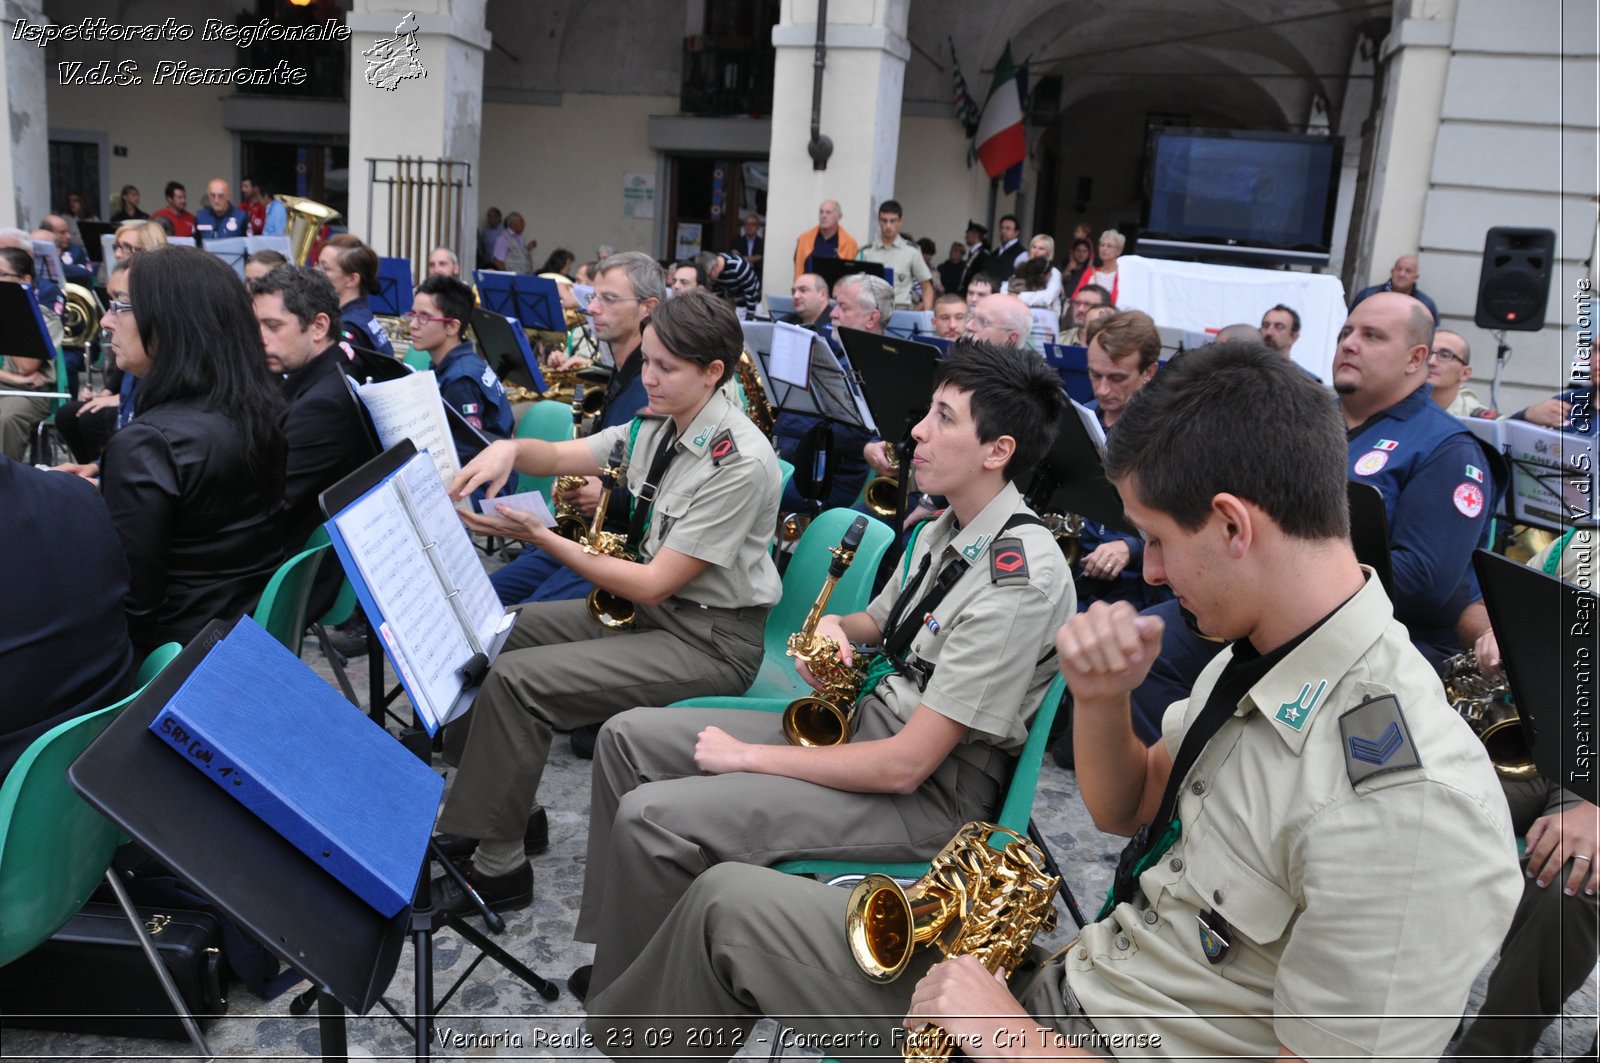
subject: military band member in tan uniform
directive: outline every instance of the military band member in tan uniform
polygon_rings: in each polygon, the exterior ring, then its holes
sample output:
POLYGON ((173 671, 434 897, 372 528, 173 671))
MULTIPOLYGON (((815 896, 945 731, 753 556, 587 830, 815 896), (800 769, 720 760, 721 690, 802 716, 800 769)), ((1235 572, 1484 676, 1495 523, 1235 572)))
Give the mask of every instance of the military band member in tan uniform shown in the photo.
POLYGON ((1164 718, 1164 740, 1147 749, 1131 728, 1129 695, 1157 655, 1163 625, 1121 601, 1070 618, 1056 639, 1062 670, 1075 698, 1076 773, 1085 802, 1101 829, 1135 837, 1114 903, 1056 958, 1016 973, 1009 988, 968 955, 931 966, 927 948, 898 982, 875 986, 857 968, 843 937, 847 891, 757 868, 722 864, 699 879, 630 969, 590 1002, 589 1032, 608 1055, 634 1055, 645 1024, 695 1039, 689 1058, 721 1058, 737 1047, 757 1016, 770 1013, 840 1060, 895 1051, 895 1030, 933 1021, 956 1037, 968 1058, 1117 1055, 1129 1058, 1438 1057, 1476 977, 1510 918, 1521 886, 1505 804, 1481 745, 1445 701, 1438 680, 1397 622, 1377 578, 1357 565, 1348 537, 1344 429, 1322 390, 1282 357, 1254 345, 1231 344, 1188 353, 1134 398, 1109 440, 1107 471, 1122 493, 1128 518, 1147 539, 1145 578, 1170 584, 1206 633, 1234 640, 1164 718))
POLYGON ((823 617, 816 630, 842 646, 886 646, 899 665, 860 702, 855 738, 845 745, 813 749, 785 744, 778 713, 719 709, 637 710, 612 719, 597 741, 585 892, 576 936, 597 943, 593 985, 601 988, 625 968, 695 877, 718 860, 769 864, 794 857, 926 860, 964 821, 994 817, 1015 756, 1054 672, 1051 633, 1075 607, 1069 571, 1051 534, 1029 510, 1014 484, 1048 451, 1065 404, 1057 378, 1031 351, 970 343, 957 344, 939 368, 930 414, 913 430, 918 484, 949 497, 951 507, 924 527, 896 574, 863 613, 823 617), (947 589, 938 601, 928 595, 942 583, 947 589))
MULTIPOLYGON (((443 835, 478 840, 470 877, 488 902, 502 908, 525 906, 531 898, 531 872, 522 851, 523 833, 555 731, 597 722, 638 704, 666 704, 685 697, 743 693, 759 667, 765 619, 782 588, 768 551, 777 515, 780 479, 776 456, 764 436, 720 391, 742 348, 742 332, 730 306, 710 294, 692 294, 657 306, 642 332, 642 377, 654 415, 574 441, 513 440, 493 444, 465 467, 450 489, 457 499, 488 483, 497 491, 513 468, 532 475, 597 474, 619 442, 626 449, 626 482, 636 502, 631 532, 640 560, 592 555, 523 514, 501 509, 492 516, 462 518, 476 531, 528 540, 603 590, 633 602, 638 618, 628 630, 602 626, 583 600, 526 605, 464 722, 468 736, 437 826, 443 835)), ((469 901, 447 877, 437 887, 444 904, 465 908, 469 901)))

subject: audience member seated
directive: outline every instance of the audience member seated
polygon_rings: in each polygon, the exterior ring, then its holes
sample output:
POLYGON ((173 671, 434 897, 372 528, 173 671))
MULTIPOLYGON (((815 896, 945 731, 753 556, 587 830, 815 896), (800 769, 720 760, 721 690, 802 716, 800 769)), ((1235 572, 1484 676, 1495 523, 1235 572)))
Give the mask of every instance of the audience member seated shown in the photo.
MULTIPOLYGON (((456 279, 435 276, 426 278, 415 290, 412 309, 407 316, 413 348, 427 354, 437 378, 440 394, 446 406, 455 410, 468 424, 493 440, 510 438, 515 426, 514 413, 502 383, 465 335, 473 304, 472 289, 456 279)), ((482 449, 457 440, 458 458, 464 465, 482 449)))
POLYGON ((378 255, 358 237, 350 233, 340 233, 329 238, 318 254, 316 268, 327 276, 339 297, 342 323, 341 338, 357 348, 374 350, 387 357, 395 357, 393 346, 382 324, 376 320, 367 300, 368 294, 378 294, 378 255))
POLYGON ((1429 357, 1427 377, 1432 401, 1454 416, 1494 418, 1496 414, 1494 410, 1484 405, 1473 390, 1463 385, 1473 377, 1470 362, 1471 351, 1467 339, 1454 331, 1436 329, 1429 357))
MULTIPOLYGON (((106 386, 88 400, 74 401, 59 409, 53 417, 56 428, 78 463, 98 463, 106 442, 117 429, 127 424, 134 416, 140 378, 119 368, 107 357, 106 386)), ((115 303, 130 303, 127 280, 129 262, 114 265, 107 281, 107 295, 115 303)))
POLYGON ((186 210, 186 190, 184 185, 176 181, 169 181, 164 189, 165 205, 151 214, 151 220, 164 223, 170 230, 168 235, 187 238, 194 237, 195 215, 186 210))
POLYGON ((1102 232, 1099 238, 1098 248, 1101 264, 1093 271, 1085 270, 1072 293, 1074 299, 1086 287, 1092 283, 1107 292, 1107 302, 1113 305, 1118 303, 1118 285, 1117 262, 1126 245, 1126 237, 1115 229, 1102 232))
POLYGON ((0 454, 0 499, 4 499, 6 536, 14 544, 31 544, 25 562, 9 566, 5 594, 0 597, 0 756, 0 780, 32 741, 60 723, 111 704, 131 691, 136 660, 128 635, 124 601, 128 588, 128 567, 104 502, 92 485, 74 476, 36 470, 0 454))
POLYGON ((142 379, 136 417, 107 441, 99 472, 102 490, 128 559, 131 580, 127 603, 130 637, 141 654, 168 641, 188 642, 211 618, 230 619, 250 610, 281 559, 285 443, 280 424, 283 402, 266 369, 260 335, 248 295, 231 268, 198 248, 168 247, 136 255, 128 272, 129 302, 112 303, 103 320, 117 367, 142 379))
MULTIPOLYGON (((0 453, 17 461, 26 459, 36 426, 49 414, 51 400, 46 397, 33 397, 26 395, 0 395, 0 453)), ((54 363, 48 359, 26 358, 6 354, 0 357, 0 388, 13 391, 36 392, 53 392, 56 388, 57 378, 54 363)), ((10 247, 0 247, 0 282, 16 284, 33 284, 34 260, 30 253, 10 247)))
POLYGON ((1095 284, 1080 285, 1073 294, 1070 304, 1070 325, 1067 315, 1063 315, 1063 326, 1061 330, 1059 342, 1064 345, 1073 346, 1086 346, 1087 339, 1083 331, 1088 313, 1097 307, 1112 306, 1109 291, 1095 284))
MULTIPOLYGON (((287 446, 283 506, 284 553, 298 553, 324 519, 317 501, 321 493, 375 455, 344 375, 345 360, 335 339, 339 332, 339 313, 335 291, 322 273, 307 267, 285 265, 252 282, 250 289, 268 370, 280 381, 285 408, 281 425, 287 446)), ((309 612, 318 616, 332 602, 328 600, 309 612)))
MULTIPOLYGON (((623 252, 612 255, 595 265, 594 296, 588 307, 597 339, 609 345, 615 365, 589 433, 630 424, 650 404, 641 373, 640 345, 643 322, 667 299, 661 267, 650 257, 640 252, 623 252)), ((585 578, 567 569, 550 553, 531 545, 509 563, 491 574, 491 580, 502 603, 509 606, 523 602, 561 601, 584 597, 592 587, 585 578)), ((611 494, 602 529, 623 536, 629 532, 632 496, 621 483, 611 494)), ((593 520, 601 485, 596 477, 585 477, 581 488, 567 493, 562 500, 575 507, 585 521, 593 520)))

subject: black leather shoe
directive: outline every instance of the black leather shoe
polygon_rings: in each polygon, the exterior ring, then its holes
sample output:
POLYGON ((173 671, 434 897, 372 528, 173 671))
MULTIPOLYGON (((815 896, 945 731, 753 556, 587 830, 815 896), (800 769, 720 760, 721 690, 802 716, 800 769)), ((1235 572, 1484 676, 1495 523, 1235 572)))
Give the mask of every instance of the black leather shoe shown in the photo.
MULTIPOLYGON (((535 806, 529 816, 525 829, 523 850, 525 854, 532 855, 544 853, 549 847, 548 814, 542 806, 535 806)), ((478 844, 477 839, 451 834, 435 834, 433 840, 448 859, 459 861, 470 857, 478 844)))
POLYGON ((589 964, 579 968, 568 978, 567 985, 570 992, 581 1002, 586 1003, 593 972, 593 965, 589 964))
MULTIPOLYGON (((532 866, 525 863, 517 870, 502 876, 487 876, 476 873, 469 868, 463 869, 468 880, 492 911, 504 911, 524 908, 531 904, 533 884, 532 866)), ((432 887, 434 904, 442 910, 461 916, 474 914, 477 909, 470 896, 459 887, 452 876, 443 875, 433 880, 432 887)))
POLYGON ((595 724, 578 727, 571 733, 570 742, 572 753, 581 759, 593 760, 597 737, 601 725, 595 724))

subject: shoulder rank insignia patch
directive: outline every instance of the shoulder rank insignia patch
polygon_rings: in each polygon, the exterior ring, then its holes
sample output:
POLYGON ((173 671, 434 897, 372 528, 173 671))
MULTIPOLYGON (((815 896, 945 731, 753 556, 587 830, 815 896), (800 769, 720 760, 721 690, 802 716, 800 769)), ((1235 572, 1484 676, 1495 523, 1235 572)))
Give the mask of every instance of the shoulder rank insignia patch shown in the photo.
POLYGON ((1297 732, 1302 730, 1328 686, 1327 679, 1321 679, 1314 690, 1310 683, 1305 683, 1295 701, 1281 703, 1274 717, 1276 721, 1287 726, 1297 732))
POLYGON ((1377 775, 1419 768, 1420 760, 1398 701, 1393 694, 1369 699, 1341 715, 1339 722, 1347 769, 1353 787, 1377 775))
POLYGON ((990 552, 991 564, 991 582, 996 585, 1025 585, 1030 582, 1028 562, 1020 539, 1007 537, 995 541, 990 552))
POLYGON ((737 455, 737 451, 732 436, 732 430, 726 428, 712 439, 709 449, 714 464, 720 466, 724 461, 737 455))

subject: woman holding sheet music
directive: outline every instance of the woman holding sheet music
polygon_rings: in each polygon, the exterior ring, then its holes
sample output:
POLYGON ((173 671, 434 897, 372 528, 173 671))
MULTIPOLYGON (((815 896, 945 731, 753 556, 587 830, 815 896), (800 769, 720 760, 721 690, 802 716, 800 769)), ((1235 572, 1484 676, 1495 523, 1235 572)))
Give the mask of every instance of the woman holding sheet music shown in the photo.
POLYGON ((204 251, 173 246, 137 254, 129 270, 127 300, 112 302, 103 320, 118 367, 140 379, 136 417, 107 441, 99 470, 102 491, 127 556, 131 579, 127 602, 130 636, 141 653, 168 641, 188 642, 211 618, 235 618, 251 608, 281 559, 282 534, 276 514, 283 495, 286 444, 279 423, 283 400, 267 371, 259 330, 248 295, 231 268, 204 251))
MULTIPOLYGON (((640 355, 649 413, 585 439, 555 443, 537 440, 498 441, 474 458, 450 486, 458 500, 485 486, 496 495, 511 473, 596 475, 618 443, 625 449, 625 480, 636 501, 628 541, 640 561, 590 555, 522 511, 495 505, 493 515, 462 517, 475 532, 520 538, 545 550, 599 588, 635 603, 638 618, 626 632, 600 625, 582 600, 530 604, 522 608, 515 629, 487 677, 469 715, 452 726, 446 749, 460 752, 460 767, 438 823, 449 851, 474 854, 471 876, 488 903, 499 908, 521 907, 531 899, 531 876, 522 847, 525 826, 554 732, 599 722, 638 705, 667 704, 684 697, 743 693, 760 665, 764 622, 782 587, 768 551, 778 509, 780 478, 776 457, 765 437, 719 389, 732 374, 744 340, 731 306, 709 293, 696 292, 662 303, 645 322, 640 355)), ((434 884, 443 904, 465 908, 467 901, 449 879, 434 884)))

